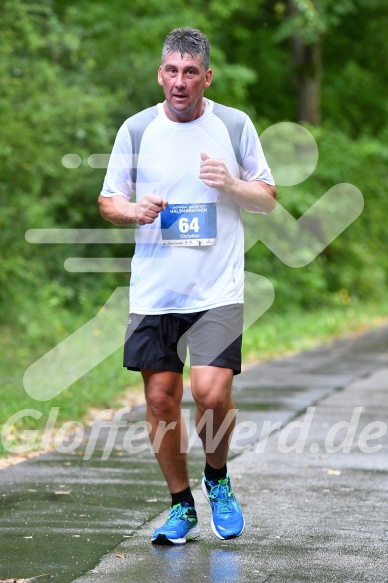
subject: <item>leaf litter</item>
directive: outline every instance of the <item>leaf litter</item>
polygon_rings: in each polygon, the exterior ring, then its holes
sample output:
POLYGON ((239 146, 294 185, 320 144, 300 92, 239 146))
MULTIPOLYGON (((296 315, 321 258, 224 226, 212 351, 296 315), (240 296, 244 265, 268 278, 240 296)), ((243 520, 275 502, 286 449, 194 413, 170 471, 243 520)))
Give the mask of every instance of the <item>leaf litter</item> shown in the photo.
POLYGON ((0 582, 7 583, 26 583, 28 582, 37 580, 39 578, 48 577, 52 577, 52 575, 50 574, 42 574, 40 575, 35 576, 28 578, 2 578, 1 577, 0 582))

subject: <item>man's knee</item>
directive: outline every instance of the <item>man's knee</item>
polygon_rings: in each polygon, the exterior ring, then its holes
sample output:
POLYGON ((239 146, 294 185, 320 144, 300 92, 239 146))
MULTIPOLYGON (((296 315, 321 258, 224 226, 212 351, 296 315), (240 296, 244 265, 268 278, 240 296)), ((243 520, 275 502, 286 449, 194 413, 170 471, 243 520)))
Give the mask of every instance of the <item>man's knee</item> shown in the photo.
POLYGON ((229 409, 229 399, 225 399, 223 395, 219 394, 215 391, 211 391, 208 393, 201 393, 196 395, 195 400, 197 408, 202 414, 206 411, 213 411, 214 413, 221 412, 225 410, 229 409))
POLYGON ((215 412, 221 412, 229 410, 232 405, 231 392, 233 373, 230 369, 211 367, 200 367, 192 370, 192 388, 193 396, 199 411, 203 412, 207 410, 212 410, 215 412))
POLYGON ((143 373, 143 377, 145 385, 145 394, 148 410, 152 412, 153 416, 160 419, 165 419, 172 416, 175 416, 180 407, 182 396, 182 381, 181 376, 176 373, 162 372, 163 373, 156 372, 154 373, 143 373))
POLYGON ((205 385, 199 390, 195 391, 194 398, 198 410, 202 413, 208 410, 212 410, 215 414, 219 413, 221 414, 229 410, 233 405, 230 388, 223 386, 205 385))

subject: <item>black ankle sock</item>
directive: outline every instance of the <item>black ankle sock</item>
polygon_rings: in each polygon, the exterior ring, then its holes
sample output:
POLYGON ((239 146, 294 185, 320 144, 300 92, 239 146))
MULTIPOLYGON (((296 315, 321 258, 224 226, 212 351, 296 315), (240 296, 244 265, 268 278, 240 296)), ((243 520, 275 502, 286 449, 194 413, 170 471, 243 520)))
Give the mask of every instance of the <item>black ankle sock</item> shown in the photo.
POLYGON ((204 472, 205 478, 209 481, 216 481, 227 477, 227 467, 226 463, 222 468, 217 469, 212 467, 206 462, 205 470, 204 472))
POLYGON ((173 506, 179 503, 183 503, 188 502, 189 506, 194 507, 194 499, 190 487, 187 487, 187 488, 180 492, 175 493, 171 493, 172 502, 172 506, 173 506))

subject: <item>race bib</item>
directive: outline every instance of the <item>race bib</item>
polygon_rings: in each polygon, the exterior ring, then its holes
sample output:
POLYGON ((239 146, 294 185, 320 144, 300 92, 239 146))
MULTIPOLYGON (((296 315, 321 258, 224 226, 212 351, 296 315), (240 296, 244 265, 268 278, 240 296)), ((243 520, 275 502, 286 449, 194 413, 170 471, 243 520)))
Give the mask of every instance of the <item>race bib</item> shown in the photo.
POLYGON ((205 246, 214 245, 217 234, 216 203, 195 203, 191 204, 169 204, 165 211, 161 212, 162 245, 179 246, 205 246))

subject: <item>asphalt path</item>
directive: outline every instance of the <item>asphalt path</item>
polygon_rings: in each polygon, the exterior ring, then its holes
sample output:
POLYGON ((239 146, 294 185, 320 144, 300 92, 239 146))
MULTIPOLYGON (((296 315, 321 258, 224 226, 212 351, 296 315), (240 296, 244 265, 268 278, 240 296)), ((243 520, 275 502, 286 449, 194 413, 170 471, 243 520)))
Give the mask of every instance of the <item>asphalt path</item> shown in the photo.
POLYGON ((189 468, 201 529, 200 539, 179 547, 155 547, 149 543, 153 529, 164 521, 168 513, 169 497, 164 481, 144 434, 144 407, 118 413, 114 419, 98 419, 78 446, 67 453, 53 451, 0 471, 0 579, 26 579, 48 574, 51 580, 61 583, 154 582, 239 582, 388 583, 388 455, 388 326, 358 336, 354 336, 305 352, 252 367, 234 379, 234 396, 238 417, 228 466, 234 489, 245 515, 246 528, 241 538, 220 542, 210 531, 210 507, 201 494, 200 483, 204 462, 201 448, 193 426, 193 403, 189 392, 184 393, 184 408, 190 436, 189 468))

